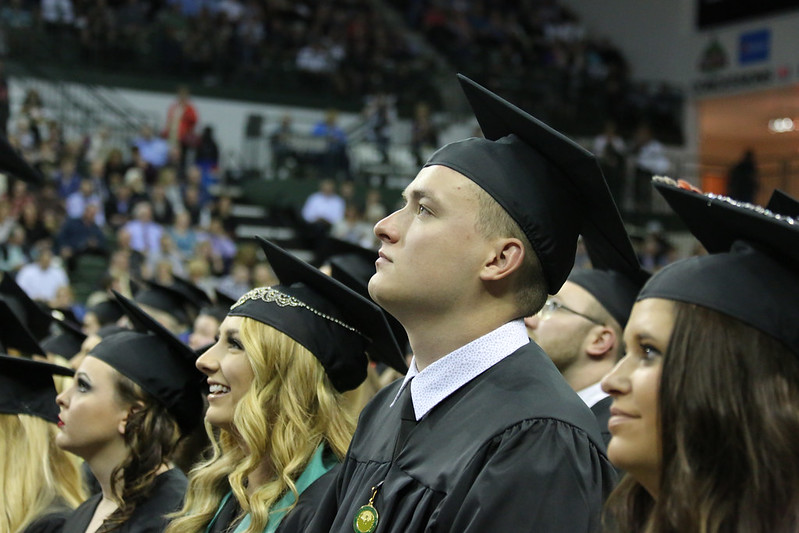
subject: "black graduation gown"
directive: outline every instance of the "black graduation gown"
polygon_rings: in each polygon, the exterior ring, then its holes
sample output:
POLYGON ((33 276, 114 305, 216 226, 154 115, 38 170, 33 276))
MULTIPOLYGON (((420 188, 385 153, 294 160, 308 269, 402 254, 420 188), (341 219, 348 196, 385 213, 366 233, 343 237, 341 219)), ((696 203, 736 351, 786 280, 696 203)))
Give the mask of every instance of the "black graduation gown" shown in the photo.
POLYGON ((67 518, 73 512, 60 498, 50 506, 49 506, 41 516, 30 523, 22 532, 25 533, 56 533, 60 532, 67 518))
POLYGON ((275 533, 282 533, 292 531, 307 531, 308 525, 316 514, 320 503, 324 498, 328 491, 335 488, 335 484, 341 466, 340 464, 335 466, 329 471, 316 480, 301 493, 294 508, 284 517, 275 533))
MULTIPOLYGON (((187 487, 187 479, 183 472, 176 468, 172 468, 158 476, 149 498, 137 506, 130 518, 120 529, 116 530, 120 533, 160 533, 165 529, 168 523, 164 516, 180 509, 187 487)), ((69 517, 63 527, 62 533, 84 533, 92 518, 96 509, 102 498, 102 494, 95 494, 77 508, 69 517)))
POLYGON ((369 501, 372 487, 383 482, 374 504, 379 516, 375 533, 437 531, 467 532, 524 531, 577 533, 599 530, 602 501, 615 482, 615 472, 606 457, 595 417, 564 380, 542 349, 532 341, 453 393, 414 425, 392 464, 392 454, 400 425, 400 406, 389 407, 401 384, 401 380, 381 391, 365 408, 335 486, 325 496, 311 525, 301 531, 351 533, 357 510, 369 501))

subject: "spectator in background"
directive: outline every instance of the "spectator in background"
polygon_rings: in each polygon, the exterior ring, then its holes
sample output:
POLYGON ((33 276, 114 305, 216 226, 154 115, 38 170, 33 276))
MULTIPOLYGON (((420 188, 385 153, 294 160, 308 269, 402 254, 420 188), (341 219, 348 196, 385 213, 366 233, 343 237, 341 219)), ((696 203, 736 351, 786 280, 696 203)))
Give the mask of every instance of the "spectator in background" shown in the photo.
POLYGON ((396 104, 396 96, 385 93, 379 93, 375 95, 367 98, 366 106, 363 111, 363 115, 368 127, 367 138, 374 143, 380 155, 382 163, 388 163, 389 159, 389 148, 391 137, 391 124, 397 119, 396 104))
POLYGON ((105 236, 100 226, 96 221, 99 208, 95 203, 87 203, 81 217, 68 219, 59 233, 56 242, 61 257, 67 262, 68 270, 73 273, 77 265, 77 256, 87 253, 106 256, 108 252, 105 236))
POLYGON ((198 241, 198 236, 191 224, 191 216, 187 211, 183 211, 176 214, 174 224, 170 227, 167 230, 176 246, 184 258, 191 258, 198 241))
POLYGON ((335 190, 335 182, 331 179, 323 179, 320 182, 318 191, 310 195, 306 200, 302 209, 302 216, 304 220, 310 224, 320 226, 326 231, 334 224, 340 221, 344 218, 345 202, 342 197, 337 194, 335 190))
POLYGON ((232 298, 237 299, 252 288, 250 269, 243 263, 236 261, 231 265, 230 274, 224 277, 219 281, 218 290, 232 298))
POLYGON ((727 187, 727 195, 737 200, 744 202, 754 203, 755 198, 758 188, 757 168, 753 149, 747 149, 741 159, 729 171, 727 187))
POLYGON ((103 202, 100 195, 97 191, 93 182, 89 177, 85 177, 80 180, 79 190, 69 195, 66 200, 66 210, 68 219, 79 219, 84 216, 87 206, 91 204, 95 206, 95 221, 98 226, 103 226, 105 223, 105 217, 103 209, 103 202))
POLYGON ((60 164, 59 169, 54 175, 54 180, 56 184, 58 196, 62 199, 66 199, 71 194, 78 191, 80 188, 81 177, 76 168, 76 160, 72 157, 65 157, 60 164))
POLYGON ((177 91, 177 99, 168 107, 166 122, 162 135, 168 142, 170 146, 180 148, 179 165, 179 173, 184 170, 188 151, 196 145, 195 127, 198 121, 198 115, 194 105, 190 101, 188 87, 180 86, 177 91))
POLYGON ((593 152, 597 158, 607 182, 611 193, 620 210, 623 206, 623 198, 625 179, 625 160, 626 146, 624 141, 617 133, 616 123, 612 121, 606 121, 604 130, 594 138, 593 152))
POLYGON ((8 122, 10 116, 10 108, 9 87, 7 78, 5 74, 5 64, 0 60, 0 134, 3 138, 8 136, 7 130, 8 122))
POLYGON ((17 223, 17 218, 13 216, 8 200, 0 198, 0 242, 5 242, 8 238, 12 230, 17 223))
POLYGON ((48 238, 52 238, 52 235, 45 226, 36 203, 31 203, 25 205, 22 211, 19 222, 25 231, 26 237, 26 245, 28 249, 34 244, 40 240, 48 238))
POLYGON ((144 125, 141 129, 140 136, 133 141, 133 145, 138 149, 138 155, 144 163, 156 170, 167 164, 169 152, 169 144, 163 139, 154 135, 152 128, 148 125, 144 125))
POLYGON ((655 175, 663 175, 669 171, 670 163, 665 154, 663 145, 654 138, 651 128, 648 124, 641 124, 637 130, 634 145, 632 151, 635 156, 636 168, 634 182, 634 203, 636 211, 640 213, 650 213, 652 209, 652 191, 651 178, 655 175))
POLYGON ((123 228, 130 234, 130 247, 134 250, 146 255, 150 253, 158 253, 161 246, 160 242, 163 231, 162 226, 153 221, 152 206, 147 202, 139 202, 134 208, 134 219, 127 223, 123 228))
POLYGON ((373 226, 375 224, 380 220, 382 220, 387 214, 386 208, 382 201, 380 190, 376 189, 368 189, 366 196, 364 210, 364 216, 365 222, 373 226))
POLYGON ((125 162, 122 151, 118 148, 112 148, 109 152, 107 157, 104 162, 103 171, 103 180, 107 188, 110 189, 112 185, 112 175, 117 175, 124 176, 130 165, 125 162))
POLYGON ((279 126, 269 136, 272 160, 272 170, 274 175, 280 179, 284 179, 288 177, 292 163, 296 166, 298 155, 292 145, 291 140, 294 134, 291 115, 287 114, 281 118, 279 126))
POLYGON ((335 238, 355 244, 362 247, 372 248, 374 244, 374 234, 372 225, 365 223, 361 211, 357 205, 353 203, 346 204, 344 219, 332 225, 330 235, 335 238))
POLYGON ((222 222, 219 218, 211 218, 211 220, 205 237, 210 243, 213 256, 221 258, 224 265, 223 272, 228 272, 231 263, 236 253, 236 247, 235 243, 225 231, 222 222))
POLYGON ((220 156, 218 144, 214 137, 214 129, 210 126, 205 126, 202 131, 195 154, 195 163, 205 171, 216 171, 219 165, 220 156))
MULTIPOLYGON (((166 283, 159 279, 159 269, 163 270, 167 265, 170 278, 172 275, 185 276, 184 257, 167 231, 161 234, 159 250, 148 254, 146 262, 146 268, 156 282, 167 285, 171 285, 171 279, 166 283)), ((160 274, 162 278, 164 274, 160 274)))
POLYGON ((25 229, 19 225, 15 225, 11 230, 9 237, 6 242, 0 242, 0 270, 7 272, 11 272, 15 274, 21 267, 30 262, 30 257, 27 250, 25 229))
POLYGON ((133 212, 134 202, 135 201, 131 187, 127 183, 121 182, 110 192, 109 197, 104 204, 104 212, 106 220, 113 230, 116 230, 131 220, 133 212))
POLYGON ((341 174, 347 180, 351 179, 349 157, 347 151, 347 137, 345 132, 338 124, 338 110, 331 109, 326 112, 325 118, 317 123, 312 130, 311 135, 326 140, 326 146, 320 157, 320 170, 325 178, 339 178, 341 174))
POLYGON ((31 299, 46 302, 54 299, 59 288, 70 284, 69 280, 63 268, 54 261, 51 243, 43 241, 34 248, 31 254, 35 262, 27 264, 20 269, 16 279, 17 284, 24 290, 31 299))
POLYGON ((150 190, 150 201, 153 211, 153 220, 157 223, 166 226, 170 225, 174 222, 175 212, 172 203, 167 197, 166 188, 160 183, 155 183, 150 190))
POLYGON ((205 206, 201 199, 201 194, 199 188, 195 186, 188 186, 184 189, 183 196, 183 206, 190 216, 192 225, 201 228, 208 228, 211 216, 209 208, 205 206))
POLYGON ((438 132, 436 127, 431 117, 429 105, 425 102, 418 102, 415 107, 411 130, 411 149, 417 165, 421 167, 424 163, 429 155, 434 150, 439 147, 438 132))
POLYGON ((211 217, 216 218, 220 220, 226 232, 231 236, 235 236, 236 225, 236 220, 233 211, 233 198, 227 193, 221 193, 218 197, 210 211, 211 217))

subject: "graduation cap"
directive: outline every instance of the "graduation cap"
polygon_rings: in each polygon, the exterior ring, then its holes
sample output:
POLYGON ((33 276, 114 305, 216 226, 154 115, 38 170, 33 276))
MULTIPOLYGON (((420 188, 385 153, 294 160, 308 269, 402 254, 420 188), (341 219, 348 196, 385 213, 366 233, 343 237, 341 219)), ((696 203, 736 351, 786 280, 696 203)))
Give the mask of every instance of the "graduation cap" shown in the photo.
POLYGON ((120 305, 115 299, 108 299, 97 303, 86 310, 87 313, 92 313, 96 316, 97 320, 101 327, 108 325, 115 324, 124 314, 120 305))
POLYGON ((35 355, 45 356, 46 352, 33 335, 19 318, 6 301, 0 300, 0 343, 0 349, 6 353, 11 349, 19 351, 23 356, 28 357, 35 355))
POLYGON ((373 361, 384 363, 403 373, 408 369, 383 313, 378 306, 337 281, 259 236, 259 241, 281 284, 275 286, 256 288, 242 296, 230 310, 229 315, 248 317, 268 325, 289 336, 310 351, 321 363, 333 386, 340 392, 356 388, 366 378, 367 352, 373 361))
MULTIPOLYGON (((371 300, 368 290, 369 281, 376 271, 375 262, 379 256, 377 251, 366 248, 341 240, 330 238, 328 250, 333 254, 326 259, 331 269, 331 274, 333 278, 339 281, 363 297, 371 300)), ((408 342, 407 333, 402 325, 391 315, 381 308, 392 331, 401 349, 407 352, 408 342)))
MULTIPOLYGON (((472 138, 446 145, 433 154, 425 166, 436 165, 446 166, 466 176, 493 197, 519 226, 530 241, 541 263, 550 295, 557 293, 573 267, 578 234, 596 242, 599 258, 612 253, 617 243, 616 235, 624 234, 624 226, 595 157, 579 145, 522 110, 460 74, 459 80, 486 139, 472 138)), ((637 261, 628 266, 633 271, 637 266, 637 261)))
POLYGON ((654 275, 643 288, 638 299, 657 297, 699 305, 733 317, 778 340, 799 356, 799 230, 799 219, 775 213, 767 209, 714 194, 705 194, 679 188, 671 180, 654 179, 655 187, 711 255, 693 257, 672 263, 654 275))
POLYGON ((775 189, 766 207, 769 210, 777 214, 789 216, 795 218, 799 218, 799 201, 790 196, 786 193, 778 189, 775 189))
POLYGON ((190 324, 192 319, 189 313, 189 307, 196 307, 193 301, 194 297, 187 294, 186 290, 180 290, 173 286, 166 286, 153 281, 145 281, 144 286, 136 294, 134 298, 136 303, 146 305, 171 315, 179 323, 185 325, 190 324))
POLYGON ((29 330, 38 341, 50 335, 50 325, 52 321, 50 314, 46 312, 34 301, 25 292, 16 282, 12 274, 4 271, 0 285, 0 299, 5 300, 20 320, 29 330))
POLYGON ((53 380, 52 375, 71 376, 75 373, 68 368, 53 364, 25 358, 9 356, 5 354, 0 354, 0 413, 11 414, 20 414, 36 416, 52 423, 57 423, 59 411, 56 401, 57 392, 53 380))
POLYGON ((51 353, 70 359, 80 352, 83 343, 87 337, 79 328, 67 320, 61 319, 55 319, 54 322, 59 332, 48 337, 42 341, 41 345, 46 351, 45 355, 51 353))
POLYGON ((202 376, 195 366, 195 355, 193 351, 132 301, 114 291, 115 296, 133 325, 133 330, 114 333, 105 337, 88 354, 105 362, 122 374, 136 383, 163 405, 173 416, 185 435, 201 422, 203 406, 201 392, 202 376))
POLYGON ((0 172, 9 174, 28 183, 36 185, 41 185, 44 181, 42 175, 31 167, 16 151, 8 142, 6 138, 0 136, 0 172))
POLYGON ((173 276, 174 281, 171 287, 181 293, 189 304, 198 310, 203 307, 212 305, 213 303, 208 294, 201 288, 189 280, 178 276, 173 276))
POLYGON ((605 234, 605 238, 597 239, 593 236, 583 236, 583 242, 592 264, 592 269, 573 270, 567 280, 578 285, 590 293, 608 312, 619 324, 623 329, 626 325, 633 305, 642 286, 651 275, 641 267, 626 230, 619 233, 613 233, 620 228, 611 225, 605 234), (608 245, 609 240, 612 244, 608 245))
POLYGON ((214 289, 215 297, 215 301, 216 305, 223 308, 228 309, 236 303, 236 299, 223 292, 218 289, 214 289))

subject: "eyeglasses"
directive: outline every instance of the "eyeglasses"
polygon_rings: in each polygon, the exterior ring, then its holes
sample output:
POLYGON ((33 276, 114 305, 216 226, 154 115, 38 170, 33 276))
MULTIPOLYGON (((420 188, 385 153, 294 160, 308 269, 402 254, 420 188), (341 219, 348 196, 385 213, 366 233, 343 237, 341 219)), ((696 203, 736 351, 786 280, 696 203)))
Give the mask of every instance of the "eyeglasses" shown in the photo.
POLYGON ((548 299, 538 314, 542 320, 546 320, 550 318, 554 312, 560 310, 568 312, 586 319, 597 325, 605 326, 604 322, 598 320, 589 316, 574 310, 564 305, 557 301, 550 299, 548 299))

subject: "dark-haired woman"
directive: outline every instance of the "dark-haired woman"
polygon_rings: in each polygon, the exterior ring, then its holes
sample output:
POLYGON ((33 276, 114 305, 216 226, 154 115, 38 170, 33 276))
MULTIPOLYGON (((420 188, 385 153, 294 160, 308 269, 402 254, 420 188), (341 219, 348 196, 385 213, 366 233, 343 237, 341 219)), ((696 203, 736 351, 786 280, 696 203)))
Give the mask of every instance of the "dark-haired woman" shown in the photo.
POLYGON ((84 458, 103 490, 84 503, 68 518, 63 533, 117 531, 135 533, 162 532, 168 522, 165 516, 181 507, 187 484, 186 476, 171 464, 173 454, 182 435, 187 433, 200 422, 202 415, 202 400, 199 387, 199 375, 193 368, 194 353, 130 302, 119 296, 138 331, 123 331, 108 336, 90 351, 77 369, 73 385, 56 398, 60 408, 58 446, 84 458))
POLYGON ((711 254, 674 263, 654 275, 640 292, 624 333, 627 354, 603 380, 602 388, 613 397, 609 427, 612 437, 607 449, 610 461, 628 473, 607 501, 605 526, 609 531, 626 532, 786 533, 799 531, 799 303, 799 221, 726 199, 659 184, 658 188, 711 254))

